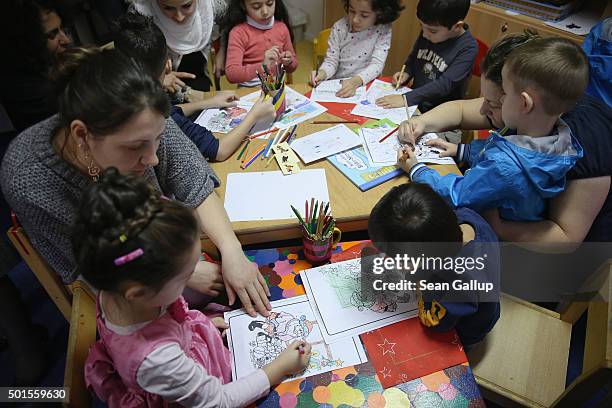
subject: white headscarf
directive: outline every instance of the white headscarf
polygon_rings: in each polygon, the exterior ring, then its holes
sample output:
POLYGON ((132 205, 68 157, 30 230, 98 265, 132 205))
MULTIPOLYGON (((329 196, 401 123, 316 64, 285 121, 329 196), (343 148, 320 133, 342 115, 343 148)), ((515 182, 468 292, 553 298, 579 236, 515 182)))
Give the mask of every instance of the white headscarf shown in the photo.
POLYGON ((182 24, 178 24, 163 13, 159 5, 158 0, 131 0, 136 10, 141 14, 153 17, 154 21, 165 35, 167 44, 171 51, 179 55, 184 55, 207 49, 210 42, 214 23, 214 12, 211 0, 194 0, 196 3, 196 11, 182 24))

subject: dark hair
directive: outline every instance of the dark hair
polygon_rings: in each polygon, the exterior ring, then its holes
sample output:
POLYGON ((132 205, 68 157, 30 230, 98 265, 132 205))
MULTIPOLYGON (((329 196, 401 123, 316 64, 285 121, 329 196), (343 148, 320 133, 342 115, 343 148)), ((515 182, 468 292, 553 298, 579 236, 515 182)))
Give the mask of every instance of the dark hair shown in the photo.
POLYGON ((55 82, 58 99, 60 125, 67 128, 73 120, 80 119, 95 136, 105 136, 115 131, 125 124, 130 118, 148 108, 152 109, 167 117, 169 113, 169 103, 168 98, 159 81, 144 73, 141 67, 133 60, 117 50, 100 50, 96 48, 76 48, 67 50, 61 55, 51 76, 55 82))
POLYGON ((505 62, 509 77, 512 81, 512 85, 517 92, 522 92, 531 86, 540 96, 544 111, 550 115, 556 115, 564 113, 572 109, 584 93, 589 80, 589 63, 584 51, 576 44, 570 40, 558 37, 546 37, 532 40, 512 51, 505 62))
MULTIPOLYGON (((462 243, 462 234, 456 214, 440 195, 435 192, 432 188, 424 184, 410 183, 394 187, 380 199, 371 212, 368 224, 369 235, 375 246, 389 255, 394 255, 401 252, 402 243, 462 243)), ((453 252, 457 252, 460 247, 453 244, 453 252)))
MULTIPOLYGON (((397 19, 405 7, 403 5, 401 0, 370 0, 371 8, 375 12, 377 17, 375 23, 376 25, 381 24, 387 24, 391 23, 397 19)), ((348 13, 349 4, 350 0, 343 0, 345 11, 348 13)))
MULTIPOLYGON (((244 4, 244 0, 229 0, 227 10, 221 26, 225 30, 225 35, 228 36, 231 29, 237 25, 247 21, 247 16, 244 4)), ((289 31, 292 43, 294 41, 294 37, 289 18, 289 15, 287 9, 282 0, 275 0, 275 13, 274 15, 275 21, 279 21, 285 23, 289 31)))
POLYGON ((470 0, 420 0, 417 7, 417 17, 424 23, 430 25, 440 25, 450 29, 455 24, 462 20, 464 20, 468 13, 470 6, 470 0))
POLYGON ((47 74, 52 58, 47 48, 47 39, 43 29, 43 23, 42 19, 43 13, 54 12, 60 14, 56 2, 52 0, 9 0, 2 3, 3 10, 0 17, 0 47, 5 62, 0 69, 4 72, 10 72, 23 71, 47 74))
POLYGON ((137 13, 126 13, 115 22, 113 35, 115 48, 127 55, 135 59, 155 80, 159 79, 164 70, 168 55, 165 37, 163 33, 154 22, 152 17, 143 16, 137 13))
POLYGON ((487 80, 490 80, 501 88, 502 84, 502 79, 501 72, 506 59, 511 52, 518 47, 533 39, 540 38, 536 31, 532 30, 527 30, 522 34, 518 33, 508 35, 494 43, 488 51, 481 63, 481 72, 487 80))
POLYGON ((120 175, 117 169, 111 167, 104 172, 99 182, 91 184, 85 191, 81 199, 72 233, 72 244, 78 270, 98 290, 115 291, 119 289, 121 283, 128 280, 138 282, 158 291, 178 272, 194 244, 199 238, 199 224, 194 212, 178 202, 162 198, 158 192, 142 178, 132 175, 120 175), (122 265, 115 265, 114 260, 139 248, 145 251, 143 255, 122 265))

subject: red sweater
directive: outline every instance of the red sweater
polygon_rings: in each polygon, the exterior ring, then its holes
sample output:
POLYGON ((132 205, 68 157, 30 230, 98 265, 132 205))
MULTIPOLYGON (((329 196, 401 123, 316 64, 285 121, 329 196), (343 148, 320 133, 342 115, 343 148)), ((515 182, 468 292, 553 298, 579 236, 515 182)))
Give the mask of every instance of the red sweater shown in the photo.
POLYGON ((261 65, 264 59, 264 52, 275 45, 280 48, 281 52, 289 51, 293 56, 292 62, 289 66, 285 66, 286 71, 290 73, 294 72, 297 68, 298 64, 297 56, 293 47, 288 29, 284 22, 275 21, 274 25, 269 30, 262 30, 249 25, 246 23, 242 23, 236 26, 230 31, 227 49, 226 64, 226 76, 229 82, 234 83, 240 83, 249 81, 257 78, 256 71, 262 71, 261 65))

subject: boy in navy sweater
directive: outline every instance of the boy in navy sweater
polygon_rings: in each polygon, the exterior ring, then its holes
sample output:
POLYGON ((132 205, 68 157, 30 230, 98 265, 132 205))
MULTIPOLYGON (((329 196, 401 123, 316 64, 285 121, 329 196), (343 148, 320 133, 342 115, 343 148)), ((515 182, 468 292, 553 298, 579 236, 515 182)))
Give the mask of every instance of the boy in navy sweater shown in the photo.
MULTIPOLYGON (((369 235, 375 246, 387 256, 419 256, 424 252, 430 255, 436 249, 436 255, 441 256, 443 248, 444 263, 449 259, 485 259, 483 268, 469 271, 432 269, 423 271, 423 278, 429 283, 449 283, 458 281, 464 285, 474 281, 493 284, 493 290, 486 293, 481 290, 422 290, 417 292, 420 320, 425 326, 437 331, 445 331, 455 328, 466 349, 479 342, 493 327, 500 316, 499 295, 499 245, 496 235, 486 221, 476 213, 466 208, 459 208, 453 211, 443 198, 426 185, 412 183, 394 187, 376 204, 371 213, 368 226, 369 235)), ((413 275, 412 280, 417 281, 421 275, 413 275)))
MULTIPOLYGON (((274 108, 270 101, 259 100, 252 108, 239 125, 221 139, 217 139, 209 130, 192 121, 187 117, 199 110, 207 108, 235 106, 236 96, 232 93, 222 93, 206 101, 172 106, 170 115, 181 129, 194 143, 206 159, 216 161, 223 161, 230 157, 236 150, 247 136, 249 131, 258 121, 273 120, 275 113, 274 108)), ((115 47, 125 54, 133 58, 142 66, 144 71, 162 82, 167 70, 168 56, 165 37, 162 32, 155 24, 152 19, 138 14, 128 13, 119 19, 115 36, 115 47)))
POLYGON ((412 91, 401 96, 391 95, 376 100, 377 105, 387 108, 403 107, 405 98, 407 106, 418 105, 419 110, 423 113, 445 102, 463 98, 478 51, 477 43, 470 33, 464 21, 470 6, 470 0, 420 0, 417 9, 417 15, 422 27, 422 31, 405 63, 405 70, 394 74, 393 83, 405 84, 412 80, 412 91))

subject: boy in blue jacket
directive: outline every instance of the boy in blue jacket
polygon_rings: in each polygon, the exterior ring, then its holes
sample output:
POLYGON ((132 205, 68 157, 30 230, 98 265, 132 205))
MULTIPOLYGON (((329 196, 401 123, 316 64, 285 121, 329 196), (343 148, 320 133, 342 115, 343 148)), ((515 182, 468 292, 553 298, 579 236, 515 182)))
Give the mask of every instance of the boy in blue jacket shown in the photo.
POLYGON ((469 167, 464 176, 452 175, 440 176, 436 171, 417 161, 413 148, 405 147, 398 153, 398 164, 409 174, 412 181, 428 184, 454 207, 467 207, 479 212, 498 207, 502 218, 515 221, 537 221, 543 219, 547 200, 563 191, 565 187, 565 175, 583 155, 582 148, 560 115, 572 109, 584 92, 588 81, 588 62, 582 50, 571 41, 559 38, 543 38, 532 40, 513 51, 507 59, 502 70, 503 94, 502 101, 502 117, 507 128, 516 129, 516 135, 505 136, 503 131, 493 133, 488 139, 457 145, 437 139, 428 143, 443 149, 441 156, 455 157, 456 161, 466 163, 469 167))
POLYGON ((475 282, 492 284, 492 290, 459 290, 451 284, 449 290, 417 290, 419 315, 423 325, 435 331, 447 331, 455 328, 466 350, 482 340, 493 327, 500 317, 499 292, 500 254, 497 237, 489 225, 481 216, 467 208, 459 208, 453 211, 447 203, 427 185, 412 183, 394 187, 376 204, 371 213, 368 224, 368 233, 374 245, 388 257, 405 256, 419 256, 424 252, 428 255, 435 253, 447 262, 448 257, 456 259, 484 259, 482 268, 473 268, 465 271, 458 268, 443 270, 434 263, 419 273, 399 277, 419 282, 423 279, 430 283, 475 282))

